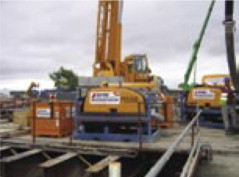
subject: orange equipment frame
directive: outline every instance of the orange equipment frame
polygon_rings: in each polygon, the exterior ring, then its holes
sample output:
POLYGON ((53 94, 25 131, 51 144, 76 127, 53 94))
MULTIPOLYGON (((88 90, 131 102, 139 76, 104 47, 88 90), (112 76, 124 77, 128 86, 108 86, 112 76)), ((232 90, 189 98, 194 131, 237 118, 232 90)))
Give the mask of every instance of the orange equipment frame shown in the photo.
POLYGON ((74 102, 58 101, 51 101, 49 102, 33 102, 32 106, 33 108, 32 134, 34 136, 43 136, 58 137, 62 137, 71 134, 74 128, 74 108, 75 110, 74 102))

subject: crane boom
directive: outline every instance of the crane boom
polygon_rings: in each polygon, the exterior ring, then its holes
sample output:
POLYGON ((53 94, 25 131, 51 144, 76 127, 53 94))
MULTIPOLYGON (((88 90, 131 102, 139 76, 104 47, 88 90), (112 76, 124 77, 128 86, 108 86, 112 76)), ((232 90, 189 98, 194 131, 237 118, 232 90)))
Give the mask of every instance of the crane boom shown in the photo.
POLYGON ((97 27, 96 47, 95 56, 95 61, 93 67, 93 73, 94 77, 121 77, 126 82, 146 82, 150 81, 152 77, 150 75, 151 70, 148 65, 148 60, 146 54, 133 54, 126 57, 121 62, 122 30, 122 20, 123 0, 99 0, 98 8, 97 27))
POLYGON ((97 29, 96 48, 96 53, 94 66, 93 71, 94 69, 94 76, 120 76, 121 52, 121 46, 122 24, 122 14, 123 2, 118 0, 100 0, 98 7, 97 29))
POLYGON ((190 89, 190 85, 188 83, 190 77, 195 63, 197 59, 197 55, 200 48, 201 42, 205 33, 206 28, 208 24, 215 2, 215 0, 212 0, 209 7, 208 12, 205 19, 199 35, 199 37, 196 41, 194 45, 193 51, 188 67, 186 72, 184 76, 184 83, 179 86, 184 90, 188 90, 190 89))

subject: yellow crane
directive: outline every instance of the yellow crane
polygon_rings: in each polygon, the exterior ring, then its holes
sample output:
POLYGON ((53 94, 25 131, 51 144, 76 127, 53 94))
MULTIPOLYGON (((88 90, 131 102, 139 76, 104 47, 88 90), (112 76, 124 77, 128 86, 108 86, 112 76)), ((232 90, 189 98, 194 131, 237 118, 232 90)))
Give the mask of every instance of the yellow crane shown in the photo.
POLYGON ((166 101, 171 101, 170 98, 165 98, 160 89, 161 83, 160 77, 156 76, 151 76, 147 56, 143 54, 136 54, 125 57, 123 61, 121 60, 122 32, 122 16, 123 2, 118 0, 100 0, 98 8, 97 29, 96 48, 95 61, 93 65, 93 78, 82 79, 79 83, 82 88, 89 88, 85 96, 81 97, 81 108, 82 112, 76 112, 76 128, 74 134, 75 138, 84 139, 117 140, 143 141, 152 139, 159 133, 159 123, 167 123, 162 126, 169 127, 172 125, 172 112, 169 107, 164 107, 166 101), (109 78, 118 80, 112 83, 109 78), (101 85, 97 85, 96 82, 101 83, 101 85), (109 80, 110 82, 103 82, 109 80), (163 115, 169 115, 168 117, 163 115))
POLYGON ((97 29, 96 48, 95 61, 93 67, 93 75, 96 77, 102 77, 123 76, 125 82, 144 82, 150 80, 150 69, 149 69, 147 56, 143 54, 138 54, 127 56, 124 61, 121 61, 122 35, 122 19, 123 1, 113 0, 100 0, 98 8, 97 29))
POLYGON ((33 88, 39 87, 39 84, 35 82, 32 81, 29 86, 25 92, 25 95, 28 99, 30 96, 31 92, 33 88))
MULTIPOLYGON (((121 62, 122 44, 122 24, 123 0, 99 0, 98 9, 97 26, 96 43, 95 60, 93 67, 93 71, 94 77, 111 77, 118 76, 123 77, 124 83, 117 86, 113 84, 107 85, 110 87, 119 87, 145 89, 152 90, 156 91, 162 100, 162 101, 167 102, 173 98, 166 96, 161 92, 162 80, 159 76, 150 75, 151 71, 148 60, 147 56, 144 54, 135 54, 127 56, 121 62)), ((167 113, 166 117, 170 119, 170 123, 172 120, 172 113, 167 113)))
POLYGON ((120 68, 121 60, 120 62, 121 54, 121 46, 122 22, 121 24, 123 3, 122 1, 110 1, 100 0, 99 3, 98 10, 97 27, 96 50, 95 62, 93 67, 94 71, 94 76, 111 76, 120 75, 120 68))

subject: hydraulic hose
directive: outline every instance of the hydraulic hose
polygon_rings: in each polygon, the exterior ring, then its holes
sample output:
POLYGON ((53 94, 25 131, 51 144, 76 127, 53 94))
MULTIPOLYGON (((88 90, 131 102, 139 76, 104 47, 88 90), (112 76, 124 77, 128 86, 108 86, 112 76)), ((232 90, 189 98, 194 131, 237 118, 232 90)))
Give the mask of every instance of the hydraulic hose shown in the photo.
POLYGON ((236 58, 235 54, 234 37, 235 27, 234 29, 235 21, 233 20, 234 2, 233 0, 226 0, 225 3, 225 19, 224 23, 225 27, 225 37, 226 45, 227 57, 228 65, 230 73, 234 86, 237 91, 239 91, 239 62, 236 58))

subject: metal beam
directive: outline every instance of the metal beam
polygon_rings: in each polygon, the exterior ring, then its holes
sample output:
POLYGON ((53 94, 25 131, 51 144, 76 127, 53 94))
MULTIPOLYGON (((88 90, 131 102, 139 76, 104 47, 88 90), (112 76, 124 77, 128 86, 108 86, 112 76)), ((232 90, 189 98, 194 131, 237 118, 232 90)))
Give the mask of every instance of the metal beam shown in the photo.
POLYGON ((87 169, 86 168, 86 172, 94 173, 98 173, 99 172, 105 168, 111 163, 109 162, 113 162, 119 159, 121 157, 119 156, 107 156, 107 157, 103 159, 95 164, 91 166, 87 169))
MULTIPOLYGON (((27 141, 7 139, 3 140, 0 140, 0 144, 1 144, 14 147, 27 148, 33 147, 37 149, 43 149, 46 151, 56 151, 66 153, 70 151, 75 151, 79 154, 91 155, 93 154, 102 156, 115 155, 123 157, 136 157, 138 152, 137 147, 127 146, 122 146, 108 145, 106 146, 97 144, 80 143, 75 143, 75 145, 74 146, 64 143, 51 142, 50 144, 45 143, 47 142, 40 141, 34 144, 34 143, 27 141)), ((156 151, 158 151, 158 147, 157 149, 155 148, 156 151)))
POLYGON ((10 146, 4 146, 0 147, 0 159, 3 159, 5 157, 13 155, 14 154, 10 151, 12 150, 10 146))
POLYGON ((48 160, 38 165, 39 168, 43 170, 44 176, 45 177, 63 177, 67 176, 68 177, 83 176, 84 172, 84 169, 85 165, 79 162, 78 155, 78 154, 73 152, 69 152, 55 158, 48 160))
MULTIPOLYGON (((39 149, 33 149, 31 150, 25 151, 20 153, 8 155, 9 156, 4 157, 0 160, 0 164, 1 168, 0 176, 7 177, 17 177, 15 176, 24 177, 36 177, 43 176, 43 174, 41 170, 38 166, 38 164, 43 162, 47 159, 42 155, 43 150, 39 149)), ((14 148, 9 149, 12 150, 14 150, 14 148)))
POLYGON ((23 158, 27 158, 28 157, 33 156, 42 152, 42 150, 40 149, 32 149, 34 150, 30 150, 22 153, 17 154, 7 157, 4 158, 0 160, 1 163, 8 163, 23 159, 23 158))
POLYGON ((62 163, 73 158, 77 156, 77 154, 75 153, 70 152, 65 154, 64 154, 56 158, 52 159, 49 160, 39 165, 40 167, 44 168, 48 168, 53 167, 60 164, 61 163, 62 163))
POLYGON ((11 147, 9 146, 3 146, 1 147, 0 148, 0 153, 6 150, 10 150, 11 147))
POLYGON ((194 163, 191 162, 193 162, 195 157, 198 158, 197 155, 198 157, 199 153, 194 153, 198 151, 199 151, 200 147, 199 143, 200 135, 201 134, 198 134, 196 140, 196 144, 195 142, 192 148, 188 158, 184 166, 181 174, 180 177, 187 177, 189 172, 189 169, 191 169, 193 165, 194 168, 194 163))

